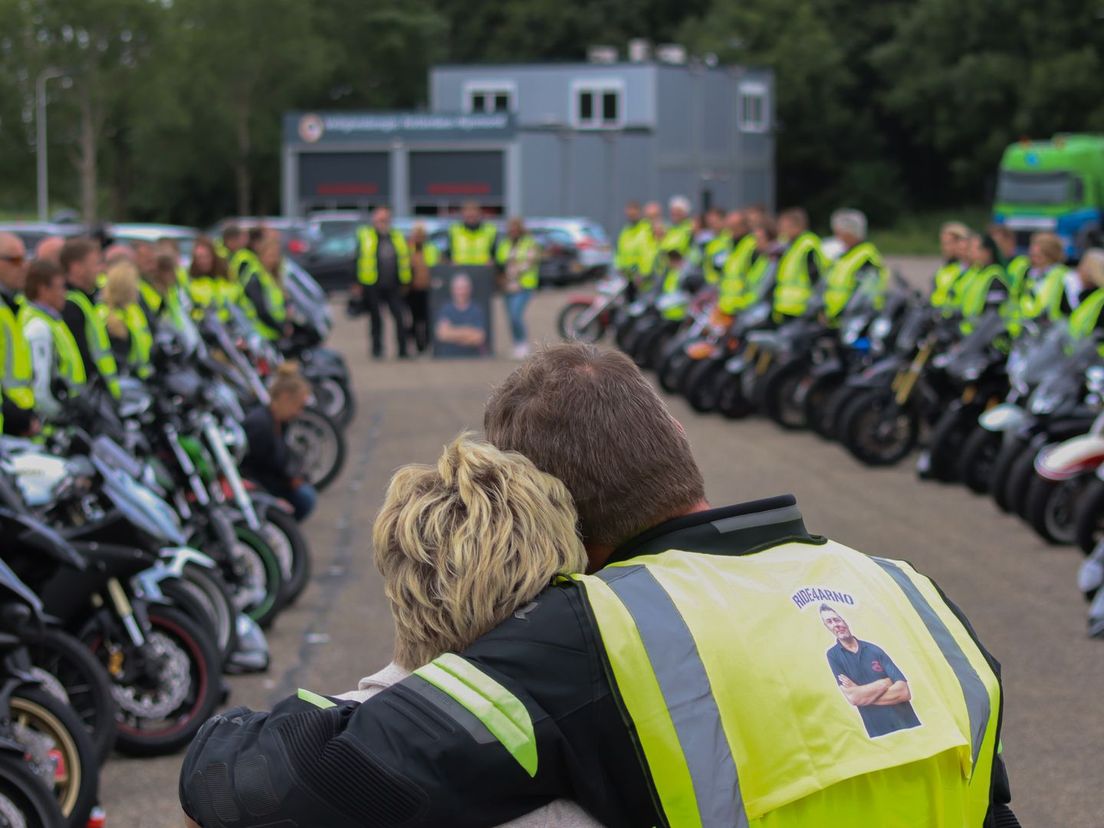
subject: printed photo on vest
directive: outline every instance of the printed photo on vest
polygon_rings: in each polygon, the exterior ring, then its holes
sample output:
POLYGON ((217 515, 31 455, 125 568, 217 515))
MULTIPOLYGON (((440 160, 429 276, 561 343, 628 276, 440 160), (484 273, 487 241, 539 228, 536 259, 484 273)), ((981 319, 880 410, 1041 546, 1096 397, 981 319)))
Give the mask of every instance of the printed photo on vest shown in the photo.
POLYGON ((856 637, 845 619, 836 608, 823 602, 818 609, 822 624, 837 641, 826 653, 828 665, 844 699, 857 710, 868 735, 872 739, 903 730, 919 727, 921 723, 912 706, 912 695, 907 678, 897 666, 888 653, 876 644, 856 637))
POLYGON ((439 265, 431 268, 430 299, 430 314, 434 356, 442 358, 476 358, 493 356, 493 336, 492 298, 495 276, 494 269, 489 266, 471 266, 439 265))

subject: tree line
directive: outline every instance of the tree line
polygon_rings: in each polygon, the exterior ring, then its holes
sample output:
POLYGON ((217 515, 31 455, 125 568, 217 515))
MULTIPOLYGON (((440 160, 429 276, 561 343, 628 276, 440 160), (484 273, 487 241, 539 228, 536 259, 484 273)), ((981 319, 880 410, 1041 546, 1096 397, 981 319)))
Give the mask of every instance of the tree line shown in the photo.
POLYGON ((439 0, 329 0, 316 4, 290 0, 0 0, 0 210, 26 210, 34 201, 35 81, 49 67, 66 73, 47 82, 51 203, 75 205, 85 217, 204 223, 226 214, 278 210, 281 113, 289 109, 415 108, 426 105, 428 67, 438 62, 578 61, 593 43, 624 47, 634 37, 685 44, 693 55, 714 54, 723 62, 771 66, 777 77, 779 202, 806 205, 818 216, 843 203, 863 208, 876 223, 887 224, 903 211, 986 201, 1002 147, 1022 136, 1045 137, 1059 131, 1104 131, 1104 97, 1099 94, 1104 33, 1104 4, 1082 0, 742 0, 439 0))

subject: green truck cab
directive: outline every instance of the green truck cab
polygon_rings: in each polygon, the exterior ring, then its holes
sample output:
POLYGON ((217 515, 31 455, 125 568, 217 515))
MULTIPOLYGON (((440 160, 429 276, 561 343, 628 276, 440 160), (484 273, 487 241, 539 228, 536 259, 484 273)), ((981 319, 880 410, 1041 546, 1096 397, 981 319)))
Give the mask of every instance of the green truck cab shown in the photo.
POLYGON ((1018 249, 1026 251, 1031 234, 1037 231, 1054 231, 1062 240, 1069 258, 1076 259, 1101 231, 1104 203, 1104 136, 1069 134, 1060 134, 1047 141, 1023 141, 1010 145, 1002 156, 993 211, 994 222, 1005 225, 1014 231, 1018 249))

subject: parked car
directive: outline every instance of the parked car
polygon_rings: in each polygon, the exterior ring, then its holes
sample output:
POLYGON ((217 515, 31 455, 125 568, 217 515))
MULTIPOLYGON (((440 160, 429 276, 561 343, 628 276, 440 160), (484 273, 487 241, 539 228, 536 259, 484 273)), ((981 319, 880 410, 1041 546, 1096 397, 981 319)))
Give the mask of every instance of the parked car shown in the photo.
POLYGON ((195 240, 200 234, 198 229, 179 225, 144 223, 116 223, 106 227, 105 232, 110 241, 122 243, 144 242, 153 243, 163 239, 169 239, 175 242, 179 249, 181 262, 186 266, 190 263, 195 240))
POLYGON ((542 249, 542 257, 539 271, 541 284, 545 286, 561 286, 577 282, 586 276, 587 269, 582 260, 580 251, 568 231, 558 228, 533 228, 529 231, 542 249))
POLYGON ((220 238, 226 227, 232 224, 236 225, 246 231, 259 227, 279 231, 285 253, 304 266, 302 259, 312 248, 316 240, 307 219, 279 216, 236 216, 222 219, 207 232, 214 238, 220 238))
POLYGON ((564 231, 569 235, 579 254, 579 260, 583 270, 583 278, 599 277, 605 274, 613 264, 612 247, 604 228, 596 222, 583 217, 526 217, 526 227, 532 232, 555 229, 564 231))
POLYGON ((43 239, 49 236, 57 236, 68 237, 81 235, 87 231, 84 225, 71 223, 35 222, 11 222, 0 224, 0 232, 9 232, 19 237, 23 242, 29 254, 33 256, 35 246, 43 239))

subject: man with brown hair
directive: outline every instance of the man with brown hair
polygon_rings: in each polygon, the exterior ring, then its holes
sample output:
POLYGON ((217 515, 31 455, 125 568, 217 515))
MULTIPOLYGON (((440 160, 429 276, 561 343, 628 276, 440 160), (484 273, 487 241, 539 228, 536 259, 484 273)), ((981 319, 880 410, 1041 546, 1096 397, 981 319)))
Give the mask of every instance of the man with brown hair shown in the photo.
POLYGON ((100 245, 87 239, 77 238, 66 241, 60 253, 59 261, 68 287, 67 299, 61 316, 69 328, 78 347, 87 379, 99 378, 116 400, 122 395, 118 381, 118 367, 112 352, 105 322, 96 308, 98 301, 97 281, 102 265, 100 245))
POLYGON ((560 477, 576 501, 592 574, 559 579, 528 605, 459 654, 447 654, 414 671, 414 675, 360 705, 302 691, 267 714, 235 709, 203 726, 181 767, 182 807, 204 828, 274 825, 477 826, 502 824, 559 797, 573 799, 608 826, 745 826, 769 815, 772 825, 885 824, 982 826, 1009 799, 997 749, 1001 703, 998 671, 953 606, 907 564, 867 556, 808 533, 792 496, 710 509, 686 436, 653 389, 625 356, 574 343, 542 350, 511 375, 487 403, 486 436, 500 448, 522 451, 538 468, 560 477), (920 714, 926 723, 884 749, 855 727, 854 715, 838 703, 837 684, 808 664, 824 662, 821 642, 786 633, 802 623, 791 595, 820 583, 913 642, 909 658, 922 661, 935 676, 920 714))

